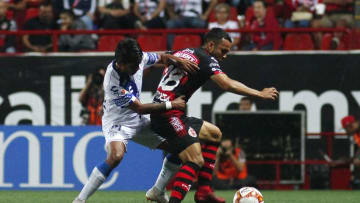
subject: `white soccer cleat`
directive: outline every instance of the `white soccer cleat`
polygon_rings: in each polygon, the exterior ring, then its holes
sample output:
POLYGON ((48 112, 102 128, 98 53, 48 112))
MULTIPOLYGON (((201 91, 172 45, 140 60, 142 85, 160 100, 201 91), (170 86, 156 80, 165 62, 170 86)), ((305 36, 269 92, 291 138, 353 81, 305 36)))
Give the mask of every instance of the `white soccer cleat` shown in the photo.
POLYGON ((86 203, 86 201, 85 200, 81 200, 77 198, 76 198, 71 202, 74 203, 86 203))
POLYGON ((156 187, 153 187, 147 191, 146 194, 146 199, 152 201, 154 201, 160 203, 167 203, 169 202, 169 198, 167 194, 164 192, 159 191, 156 187))

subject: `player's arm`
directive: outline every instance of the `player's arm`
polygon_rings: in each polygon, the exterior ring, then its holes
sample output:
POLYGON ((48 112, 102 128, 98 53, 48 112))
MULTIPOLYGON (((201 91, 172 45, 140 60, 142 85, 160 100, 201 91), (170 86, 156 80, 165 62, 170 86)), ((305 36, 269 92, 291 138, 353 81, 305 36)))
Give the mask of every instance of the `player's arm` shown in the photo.
POLYGON ((164 66, 174 65, 179 68, 190 74, 195 72, 199 70, 199 68, 196 63, 193 62, 189 60, 180 58, 167 53, 156 53, 144 52, 144 58, 143 56, 144 64, 144 73, 147 73, 155 67, 164 68, 164 66))
POLYGON ((129 105, 129 108, 138 113, 139 114, 147 114, 161 112, 168 110, 173 109, 185 110, 186 104, 184 99, 185 97, 184 96, 180 96, 174 100, 170 102, 171 101, 164 103, 151 103, 143 104, 137 99, 129 105))
POLYGON ((199 70, 199 68, 197 64, 196 63, 189 60, 180 58, 170 54, 164 53, 163 54, 159 54, 160 56, 160 63, 161 63, 168 66, 169 65, 174 65, 189 73, 193 73, 199 70))
POLYGON ((269 88, 265 88, 261 91, 256 90, 249 87, 238 81, 234 80, 230 78, 225 74, 215 74, 211 76, 211 79, 222 89, 226 91, 231 92, 236 94, 252 96, 257 97, 263 99, 269 99, 273 100, 276 99, 278 95, 278 91, 273 87, 269 88))

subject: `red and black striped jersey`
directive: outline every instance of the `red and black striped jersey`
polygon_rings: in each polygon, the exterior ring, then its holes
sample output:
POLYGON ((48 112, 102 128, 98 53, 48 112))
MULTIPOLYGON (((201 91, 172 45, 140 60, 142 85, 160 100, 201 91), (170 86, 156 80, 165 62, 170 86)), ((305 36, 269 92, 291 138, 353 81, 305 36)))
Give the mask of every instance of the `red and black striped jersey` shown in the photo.
MULTIPOLYGON (((178 97, 182 95, 186 96, 185 100, 188 101, 194 92, 198 89, 213 75, 219 74, 223 73, 217 60, 213 57, 208 54, 204 49, 200 48, 189 48, 174 52, 173 55, 184 59, 190 60, 194 62, 198 65, 200 69, 196 73, 190 74, 185 73, 182 69, 179 68, 174 65, 171 65, 164 70, 162 78, 158 86, 157 91, 154 97, 153 102, 160 103, 173 100, 178 97)), ((180 116, 184 114, 184 112, 179 110, 170 110, 166 112, 161 114, 161 116, 169 117, 174 116, 180 116)))

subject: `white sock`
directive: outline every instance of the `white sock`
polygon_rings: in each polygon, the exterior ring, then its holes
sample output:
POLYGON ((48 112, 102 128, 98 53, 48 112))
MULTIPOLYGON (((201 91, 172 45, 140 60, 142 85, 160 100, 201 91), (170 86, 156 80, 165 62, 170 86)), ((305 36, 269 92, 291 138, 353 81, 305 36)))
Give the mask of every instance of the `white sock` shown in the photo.
POLYGON ((97 168, 98 167, 95 167, 92 172, 87 182, 84 186, 79 195, 78 194, 78 199, 83 200, 85 200, 90 196, 105 182, 106 178, 97 168))
POLYGON ((155 184, 153 187, 156 187, 159 191, 164 192, 165 192, 165 189, 168 183, 173 177, 177 172, 181 166, 182 165, 179 165, 169 162, 166 157, 164 159, 162 168, 159 174, 155 184))

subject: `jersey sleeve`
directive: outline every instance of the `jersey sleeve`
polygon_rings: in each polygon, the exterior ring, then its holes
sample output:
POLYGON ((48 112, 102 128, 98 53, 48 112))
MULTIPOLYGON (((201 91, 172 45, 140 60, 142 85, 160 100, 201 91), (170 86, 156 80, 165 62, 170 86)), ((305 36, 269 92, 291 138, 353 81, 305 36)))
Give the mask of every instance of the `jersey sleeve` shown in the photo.
POLYGON ((203 73, 207 75, 207 77, 211 77, 212 75, 223 74, 223 72, 220 66, 220 65, 216 59, 212 57, 205 59, 201 64, 199 64, 200 69, 203 73))
POLYGON ((141 64, 142 63, 145 70, 147 68, 150 67, 156 63, 160 60, 160 55, 156 53, 147 52, 143 52, 143 56, 141 64))

